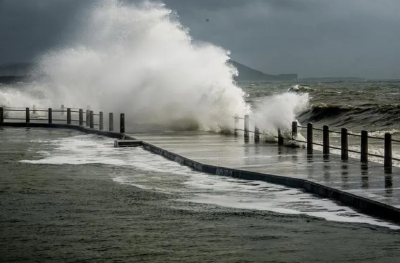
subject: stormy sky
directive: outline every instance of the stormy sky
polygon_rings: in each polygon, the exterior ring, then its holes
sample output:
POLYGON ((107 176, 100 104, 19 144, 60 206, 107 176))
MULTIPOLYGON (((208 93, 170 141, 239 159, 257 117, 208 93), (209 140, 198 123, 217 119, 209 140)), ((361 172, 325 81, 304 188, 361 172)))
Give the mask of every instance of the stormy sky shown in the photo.
MULTIPOLYGON (((270 74, 289 73, 297 73, 302 77, 326 77, 349 76, 372 78, 400 78, 400 0, 163 0, 166 5, 177 12, 183 25, 189 28, 194 39, 211 42, 230 50, 233 59, 270 74)), ((82 15, 95 0, 0 0, 0 64, 14 62, 29 61, 47 50, 63 45, 82 15)), ((134 3, 138 0, 128 0, 134 3)))

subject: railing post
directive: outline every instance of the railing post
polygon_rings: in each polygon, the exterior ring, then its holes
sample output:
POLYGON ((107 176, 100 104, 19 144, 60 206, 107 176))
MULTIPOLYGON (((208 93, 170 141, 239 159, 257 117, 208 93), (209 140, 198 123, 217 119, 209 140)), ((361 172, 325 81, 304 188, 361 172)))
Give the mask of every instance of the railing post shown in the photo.
POLYGON ((82 126, 83 124, 83 110, 81 109, 79 109, 79 126, 82 126))
POLYGON ((4 108, 2 107, 0 107, 0 124, 4 123, 4 108))
POLYGON ((245 139, 249 139, 249 115, 245 115, 244 118, 244 137, 245 139))
POLYGON ((71 122, 71 109, 69 108, 67 108, 67 124, 69 124, 70 126, 71 122))
POLYGON ((109 131, 113 131, 113 126, 114 128, 113 121, 113 113, 109 113, 109 131))
POLYGON ((29 108, 26 108, 26 123, 29 123, 30 121, 30 112, 29 108))
POLYGON ((363 163, 367 163, 368 161, 368 132, 364 130, 362 130, 361 133, 361 154, 360 161, 363 163))
POLYGON ((254 139, 255 143, 259 143, 260 141, 260 132, 258 127, 256 126, 255 125, 255 130, 254 139))
POLYGON ((93 111, 90 111, 90 116, 89 117, 90 121, 89 119, 90 127, 92 130, 94 127, 94 118, 93 111))
POLYGON ((298 132, 298 128, 297 121, 293 121, 292 124, 292 140, 296 139, 297 137, 298 132))
POLYGON ((348 132, 346 128, 342 128, 341 131, 341 159, 345 161, 346 160, 348 160, 348 132))
POLYGON ((33 105, 33 114, 36 114, 36 107, 37 106, 33 105))
POLYGON ((89 127, 90 123, 90 114, 89 110, 86 110, 86 123, 85 121, 86 127, 89 127))
POLYGON ((313 152, 313 127, 312 123, 308 123, 307 126, 307 154, 312 154, 313 152))
POLYGON ((280 128, 278 128, 278 145, 280 146, 284 145, 284 139, 282 134, 280 128))
POLYGON ((120 116, 120 133, 125 133, 125 117, 124 113, 121 113, 120 116))
POLYGON ((326 125, 324 125, 323 128, 323 153, 324 155, 328 155, 330 153, 329 144, 329 127, 326 125))
POLYGON ((52 124, 52 108, 48 108, 48 123, 51 124, 52 124))
POLYGON ((101 110, 99 113, 99 130, 103 130, 103 113, 101 110))
POLYGON ((65 110, 64 105, 61 105, 61 114, 64 115, 65 110))
POLYGON ((384 142, 384 169, 386 173, 392 173, 392 137, 390 133, 385 133, 384 142))
POLYGON ((239 118, 236 114, 234 117, 234 136, 237 137, 238 135, 237 127, 238 127, 239 118))

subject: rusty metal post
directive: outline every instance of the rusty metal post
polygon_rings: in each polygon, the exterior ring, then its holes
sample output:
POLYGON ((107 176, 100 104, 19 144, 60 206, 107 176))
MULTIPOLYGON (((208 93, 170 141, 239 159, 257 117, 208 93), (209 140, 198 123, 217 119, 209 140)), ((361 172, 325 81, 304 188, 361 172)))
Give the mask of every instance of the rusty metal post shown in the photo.
POLYGON ((254 139, 255 143, 259 143, 260 141, 260 132, 258 127, 256 126, 255 125, 255 130, 254 139))
POLYGON ((312 154, 313 152, 313 127, 312 123, 308 123, 307 126, 307 154, 312 154))
POLYGON ((103 130, 103 113, 101 110, 99 113, 99 130, 103 130))
POLYGON ((384 169, 386 173, 392 173, 392 137, 390 133, 385 133, 384 142, 384 169))
POLYGON ((26 123, 30 123, 30 109, 28 108, 26 108, 26 123))
POLYGON ((122 113, 120 115, 120 133, 125 133, 125 115, 126 114, 122 113))
POLYGON ((89 121, 91 130, 92 129, 94 128, 94 116, 93 111, 90 111, 89 116, 89 121))
POLYGON ((348 160, 348 130, 346 128, 342 128, 341 131, 341 159, 345 161, 346 160, 348 160))
POLYGON ((239 118, 236 114, 234 117, 234 136, 237 137, 238 135, 237 127, 238 127, 239 118))
POLYGON ((109 131, 113 131, 114 126, 113 121, 113 113, 109 113, 109 131))
POLYGON ((82 126, 83 124, 83 110, 81 109, 79 109, 79 125, 82 126))
POLYGON ((244 118, 244 138, 248 140, 249 138, 249 115, 245 115, 244 118))
POLYGON ((2 107, 0 107, 0 124, 4 123, 4 108, 2 107))
POLYGON ((280 146, 284 145, 284 139, 282 134, 280 128, 278 128, 278 145, 280 146))
POLYGON ((360 154, 361 152, 360 161, 363 163, 367 163, 368 161, 368 132, 364 130, 362 130, 361 133, 361 147, 360 154))
POLYGON ((296 139, 297 137, 298 132, 298 128, 297 121, 293 121, 292 124, 292 140, 296 139))
POLYGON ((329 142, 329 127, 326 125, 324 125, 323 128, 323 153, 324 155, 328 155, 330 153, 329 142))
POLYGON ((52 108, 48 108, 48 123, 51 124, 52 124, 52 108))
POLYGON ((70 125, 71 123, 71 109, 69 108, 67 108, 67 124, 70 125))

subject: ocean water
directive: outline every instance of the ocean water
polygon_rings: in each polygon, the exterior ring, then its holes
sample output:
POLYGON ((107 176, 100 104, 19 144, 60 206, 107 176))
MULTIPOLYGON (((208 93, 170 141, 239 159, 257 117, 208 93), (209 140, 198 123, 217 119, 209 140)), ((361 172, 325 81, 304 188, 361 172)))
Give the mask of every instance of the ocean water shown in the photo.
POLYGON ((58 261, 145 262, 166 262, 173 261, 196 262, 216 261, 221 262, 326 262, 351 261, 360 262, 394 262, 400 257, 398 246, 400 239, 398 226, 359 213, 332 201, 315 197, 297 190, 260 182, 248 182, 198 173, 139 148, 131 149, 113 148, 112 140, 101 136, 85 135, 75 131, 44 129, 20 129, 6 128, 0 130, 0 165, 1 169, 0 200, 0 262, 58 261))

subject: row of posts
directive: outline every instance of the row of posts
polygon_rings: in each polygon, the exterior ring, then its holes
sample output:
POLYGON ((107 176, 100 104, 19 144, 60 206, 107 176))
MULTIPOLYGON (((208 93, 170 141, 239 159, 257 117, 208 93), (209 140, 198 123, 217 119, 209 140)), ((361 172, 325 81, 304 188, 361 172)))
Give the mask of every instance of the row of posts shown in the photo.
MULTIPOLYGON (((244 118, 244 135, 245 141, 249 141, 250 136, 249 125, 249 115, 245 115, 244 118)), ((260 141, 260 131, 258 127, 256 126, 255 125, 254 134, 254 141, 255 143, 259 143, 260 141)), ((239 117, 235 115, 234 120, 234 136, 238 136, 238 129, 237 129, 239 121, 239 117)), ((283 145, 284 141, 282 133, 281 132, 279 128, 278 130, 278 143, 279 145, 283 145)))
MULTIPOLYGON (((86 114, 86 127, 93 129, 94 127, 94 112, 87 109, 86 114)), ((125 117, 124 113, 120 113, 120 133, 125 133, 125 117)), ((114 131, 114 122, 113 113, 109 113, 109 131, 114 131)), ((104 128, 103 116, 103 112, 99 111, 99 130, 103 130, 104 128)), ((25 122, 29 124, 31 120, 30 115, 30 108, 25 108, 25 122)), ((53 123, 53 112, 52 108, 48 108, 48 123, 51 124, 53 123)), ((71 108, 67 108, 67 124, 72 125, 71 108)), ((83 110, 79 108, 79 125, 83 127, 83 110)), ((0 106, 0 123, 4 123, 4 108, 0 106)), ((62 115, 65 109, 62 105, 61 110, 62 115)))
MULTIPOLYGON (((384 166, 385 172, 390 173, 392 172, 392 137, 390 133, 385 133, 384 140, 384 166)), ((361 131, 360 158, 361 163, 368 163, 368 140, 369 136, 366 130, 361 131)), ((348 136, 348 130, 345 128, 341 128, 341 158, 343 161, 347 161, 349 157, 348 136)), ((330 153, 329 126, 324 125, 322 130, 323 134, 323 138, 322 146, 324 155, 328 156, 330 153)), ((307 142, 306 140, 308 154, 313 154, 313 126, 310 122, 307 125, 307 142)), ((249 134, 249 115, 244 115, 244 135, 245 141, 248 141, 250 137, 249 134)), ((296 139, 298 132, 298 124, 295 120, 292 123, 292 139, 296 139)), ((254 140, 257 144, 260 140, 260 133, 259 128, 255 126, 254 136, 254 140)), ((280 129, 278 129, 278 145, 284 145, 284 138, 280 129)), ((239 121, 239 117, 235 115, 234 122, 234 135, 238 136, 237 128, 239 121)))
MULTIPOLYGON (((385 172, 392 173, 392 135, 389 133, 385 133, 384 140, 384 166, 385 172)), ((360 161, 363 163, 368 163, 368 131, 362 130, 360 138, 360 161)), ((341 148, 340 146, 341 154, 341 158, 343 161, 347 161, 349 157, 348 136, 348 131, 346 128, 342 128, 340 133, 341 135, 341 148)), ((323 139, 322 143, 323 153, 325 155, 329 155, 330 153, 329 127, 326 125, 324 125, 322 130, 323 134, 322 139, 323 139)), ((307 125, 307 153, 312 155, 313 151, 313 126, 310 122, 307 125)), ((292 122, 292 134, 297 133, 297 122, 292 122)))

